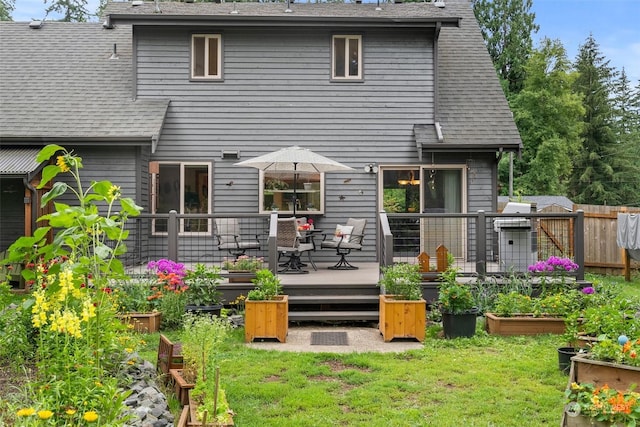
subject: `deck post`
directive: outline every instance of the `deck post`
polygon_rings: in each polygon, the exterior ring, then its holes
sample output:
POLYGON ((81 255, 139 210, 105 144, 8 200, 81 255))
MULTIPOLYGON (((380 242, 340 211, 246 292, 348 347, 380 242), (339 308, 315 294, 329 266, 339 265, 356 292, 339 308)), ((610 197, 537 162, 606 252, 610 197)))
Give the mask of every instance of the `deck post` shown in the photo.
POLYGON ((168 251, 167 258, 173 261, 178 262, 178 227, 177 210, 170 210, 169 215, 167 227, 168 251))
POLYGON ((487 260, 486 251, 486 216, 484 210, 480 210, 477 212, 476 225, 476 272, 480 278, 486 277, 486 258, 487 260))
POLYGON ((584 210, 577 210, 576 212, 577 216, 574 222, 574 245, 575 261, 578 266, 578 269, 576 273, 576 281, 584 281, 585 269, 584 261, 585 263, 584 242, 584 210))

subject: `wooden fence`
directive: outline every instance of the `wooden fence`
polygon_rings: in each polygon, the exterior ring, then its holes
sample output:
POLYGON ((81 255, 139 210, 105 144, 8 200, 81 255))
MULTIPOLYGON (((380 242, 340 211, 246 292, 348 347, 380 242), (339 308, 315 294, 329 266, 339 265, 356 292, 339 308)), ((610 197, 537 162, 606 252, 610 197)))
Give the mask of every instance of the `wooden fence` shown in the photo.
MULTIPOLYGON (((585 255, 585 268, 592 273, 623 275, 628 276, 629 272, 625 270, 625 251, 617 246, 616 240, 617 234, 617 213, 640 213, 640 208, 617 206, 583 205, 574 204, 574 211, 580 209, 584 211, 585 255)), ((631 260, 629 268, 636 270, 640 269, 640 261, 631 260)))

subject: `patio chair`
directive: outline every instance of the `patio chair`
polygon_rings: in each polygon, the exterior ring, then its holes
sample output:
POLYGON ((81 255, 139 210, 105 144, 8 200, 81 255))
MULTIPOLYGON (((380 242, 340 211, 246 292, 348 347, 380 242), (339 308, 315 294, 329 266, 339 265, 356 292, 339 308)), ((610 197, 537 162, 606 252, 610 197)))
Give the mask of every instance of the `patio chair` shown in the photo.
POLYGON ((244 255, 247 250, 260 250, 260 243, 257 233, 255 236, 255 240, 242 240, 240 226, 237 218, 215 218, 216 231, 215 235, 218 241, 218 250, 226 250, 237 259, 239 256, 244 255))
POLYGON ((329 269, 346 270, 357 269, 359 268, 349 263, 346 259, 346 255, 350 254, 352 250, 361 250, 364 237, 364 231, 366 224, 366 219, 361 219, 349 218, 344 226, 340 225, 336 226, 336 232, 332 234, 325 234, 321 243, 321 248, 330 249, 334 249, 340 258, 335 265, 328 267, 329 269), (331 240, 327 236, 332 236, 331 240))
POLYGON ((305 273, 309 272, 301 269, 305 266, 300 260, 300 254, 304 252, 308 253, 309 262, 316 271, 317 268, 311 257, 311 253, 315 248, 313 242, 306 243, 301 241, 300 235, 297 229, 298 225, 295 217, 278 219, 277 238, 277 249, 280 255, 288 255, 289 259, 282 265, 283 269, 279 270, 279 273, 305 273))

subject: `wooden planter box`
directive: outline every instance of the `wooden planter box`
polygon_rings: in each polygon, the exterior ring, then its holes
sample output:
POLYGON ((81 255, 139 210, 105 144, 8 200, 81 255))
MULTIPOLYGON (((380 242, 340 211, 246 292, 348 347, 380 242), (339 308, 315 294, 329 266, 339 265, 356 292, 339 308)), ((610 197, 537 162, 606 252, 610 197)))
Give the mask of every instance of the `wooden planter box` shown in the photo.
POLYGON ((118 316, 124 324, 133 325, 133 329, 138 332, 147 333, 159 332, 162 315, 162 312, 153 312, 151 313, 128 313, 118 316))
POLYGON ((188 404, 189 412, 189 418, 186 426, 189 427, 225 427, 233 426, 234 424, 232 417, 229 417, 229 421, 221 423, 215 422, 206 421, 206 425, 197 420, 197 412, 198 404, 193 401, 193 399, 189 398, 189 406, 188 404))
POLYGON ((628 390, 632 384, 636 384, 640 387, 640 367, 595 360, 590 359, 588 354, 580 354, 571 358, 572 362, 572 366, 571 370, 572 374, 571 382, 584 383, 591 383, 597 386, 602 386, 606 384, 611 388, 618 390, 628 390))
POLYGON ((426 319, 426 301, 423 299, 415 301, 399 300, 395 300, 392 295, 379 295, 379 329, 385 342, 389 342, 395 338, 414 338, 423 343, 425 337, 426 319))
POLYGON ((605 422, 597 421, 583 415, 571 416, 565 413, 563 420, 563 427, 619 427, 617 426, 623 427, 623 424, 605 422))
POLYGON ((247 271, 230 271, 228 274, 228 279, 229 283, 252 283, 252 280, 256 278, 255 272, 247 271))
POLYGON ((283 343, 286 342, 286 338, 288 331, 288 295, 282 295, 273 300, 257 301, 245 300, 245 342, 250 342, 257 338, 274 338, 283 343))
POLYGON ((564 318, 544 317, 536 317, 525 315, 519 315, 511 317, 499 317, 492 313, 485 313, 485 328, 489 334, 502 335, 527 335, 550 334, 564 334, 566 326, 564 318))
POLYGON ((182 375, 182 369, 170 369, 169 372, 171 376, 173 384, 174 392, 175 396, 182 406, 189 404, 189 391, 195 387, 195 384, 186 382, 182 375))

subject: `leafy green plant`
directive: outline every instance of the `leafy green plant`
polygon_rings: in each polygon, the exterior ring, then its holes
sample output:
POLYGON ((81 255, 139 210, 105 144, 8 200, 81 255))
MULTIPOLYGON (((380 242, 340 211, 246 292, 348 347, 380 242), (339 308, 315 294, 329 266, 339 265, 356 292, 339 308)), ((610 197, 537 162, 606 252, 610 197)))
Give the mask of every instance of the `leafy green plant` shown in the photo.
POLYGON ((219 305, 222 301, 221 298, 222 294, 218 291, 217 287, 221 280, 220 269, 214 266, 208 267, 201 263, 197 263, 193 269, 187 271, 184 281, 187 287, 186 296, 188 305, 205 306, 219 305))
POLYGON ((123 266, 118 257, 126 252, 124 241, 129 233, 124 228, 128 216, 137 216, 141 209, 131 199, 122 197, 120 188, 108 181, 91 182, 86 188, 80 177, 82 158, 57 145, 48 145, 39 152, 36 161, 42 163, 58 153, 55 164, 50 164, 43 169, 41 181, 38 188, 42 188, 59 175, 68 174, 75 187, 62 180, 54 182, 51 188, 42 198, 43 205, 52 202, 68 192, 77 198, 76 206, 60 202, 54 203, 55 211, 38 219, 49 224, 35 230, 32 236, 21 237, 9 247, 9 260, 27 264, 22 273, 34 290, 30 297, 31 326, 36 330, 35 351, 38 376, 30 382, 12 425, 32 425, 39 420, 50 425, 76 425, 97 421, 102 425, 116 425, 124 407, 123 401, 126 396, 122 391, 116 373, 120 362, 124 359, 127 348, 133 351, 135 344, 115 315, 115 305, 108 285, 115 279, 126 277, 123 266), (47 244, 47 235, 52 228, 57 230, 52 242, 47 244))
POLYGON ((242 255, 235 259, 229 259, 225 258, 223 262, 223 269, 232 272, 255 272, 263 268, 264 264, 264 258, 260 257, 251 257, 247 255, 242 255))
POLYGON ((450 267, 439 275, 442 281, 439 288, 438 301, 439 308, 442 313, 453 314, 460 314, 467 313, 476 309, 473 295, 469 286, 457 281, 458 268, 450 267))
POLYGON ((510 317, 516 314, 525 314, 532 313, 534 309, 534 302, 531 296, 527 295, 523 295, 516 291, 512 291, 508 293, 499 293, 497 296, 494 311, 497 316, 502 317, 510 317))
POLYGON ((580 293, 575 290, 566 290, 566 291, 554 294, 548 294, 532 300, 534 302, 533 313, 535 317, 549 316, 560 317, 565 317, 575 312, 579 309, 580 301, 580 293))
POLYGON ((421 276, 418 264, 398 263, 382 269, 383 276, 378 285, 383 288, 383 293, 392 296, 394 299, 415 301, 422 299, 421 276))
POLYGON ((232 419, 234 413, 230 408, 224 389, 220 387, 219 374, 219 367, 216 366, 213 375, 208 375, 206 381, 199 381, 190 393, 190 397, 193 402, 197 403, 196 416, 198 421, 204 424, 213 422, 219 425, 231 425, 232 419))
POLYGON ((630 339, 622 335, 614 339, 602 336, 591 347, 589 354, 591 359, 620 363, 633 366, 640 366, 640 339, 630 339))
POLYGON ((181 339, 182 345, 182 352, 184 360, 184 370, 183 375, 188 381, 197 382, 207 380, 207 366, 215 366, 216 362, 216 350, 228 335, 231 328, 230 324, 226 319, 222 319, 216 316, 202 315, 195 315, 192 313, 184 313, 183 332, 181 339))
POLYGON ((568 404, 567 409, 569 413, 581 414, 591 418, 597 421, 630 426, 636 425, 640 420, 640 393, 631 390, 623 391, 612 389, 607 386, 597 387, 592 384, 582 384, 572 383, 565 393, 568 404))
POLYGON ((256 272, 256 278, 251 281, 255 284, 255 288, 251 290, 247 293, 247 300, 257 301, 258 300, 271 300, 282 293, 282 288, 280 279, 276 276, 268 269, 261 269, 256 272))

